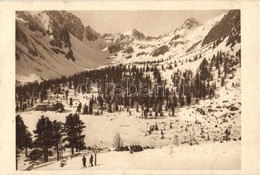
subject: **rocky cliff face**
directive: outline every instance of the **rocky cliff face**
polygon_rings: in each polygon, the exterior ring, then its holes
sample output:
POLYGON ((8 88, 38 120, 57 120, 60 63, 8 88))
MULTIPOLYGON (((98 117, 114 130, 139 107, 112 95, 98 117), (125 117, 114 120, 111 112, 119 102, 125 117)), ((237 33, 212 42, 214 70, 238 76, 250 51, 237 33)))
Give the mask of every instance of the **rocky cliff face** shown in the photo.
POLYGON ((236 39, 239 43, 240 41, 240 10, 231 10, 228 14, 224 16, 222 20, 214 27, 210 30, 208 34, 204 39, 202 45, 205 45, 218 40, 222 40, 227 37, 229 37, 229 40, 227 44, 231 44, 235 42, 236 39))
POLYGON ((84 36, 85 36, 87 40, 92 41, 94 41, 98 39, 99 38, 101 38, 101 34, 100 34, 93 29, 89 26, 88 25, 85 29, 85 31, 84 36))
MULTIPOLYGON (((40 49, 43 49, 36 46, 38 45, 45 46, 44 49, 49 52, 59 53, 64 55, 68 59, 75 61, 71 47, 70 37, 69 33, 70 33, 80 40, 82 41, 83 37, 84 27, 80 19, 70 13, 63 11, 55 11, 33 12, 26 12, 20 11, 22 12, 17 12, 16 28, 17 42, 28 48, 29 52, 29 56, 37 56, 37 53, 41 53, 40 49), (23 40, 20 40, 22 36, 23 40)), ((15 54, 20 56, 18 57, 22 57, 23 55, 20 51, 15 54)), ((38 54, 43 58, 43 54, 38 54)))

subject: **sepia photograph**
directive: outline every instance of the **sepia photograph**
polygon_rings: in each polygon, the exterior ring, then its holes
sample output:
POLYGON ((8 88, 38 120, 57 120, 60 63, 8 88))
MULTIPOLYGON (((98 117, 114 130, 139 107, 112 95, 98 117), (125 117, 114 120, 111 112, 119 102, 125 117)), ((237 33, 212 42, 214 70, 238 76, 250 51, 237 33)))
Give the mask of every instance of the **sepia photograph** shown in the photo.
POLYGON ((241 170, 241 58, 241 22, 239 9, 220 10, 149 10, 127 11, 112 10, 102 11, 95 10, 91 11, 67 10, 15 11, 15 61, 15 110, 15 158, 17 171, 41 171, 64 170, 90 171, 95 170, 241 170))

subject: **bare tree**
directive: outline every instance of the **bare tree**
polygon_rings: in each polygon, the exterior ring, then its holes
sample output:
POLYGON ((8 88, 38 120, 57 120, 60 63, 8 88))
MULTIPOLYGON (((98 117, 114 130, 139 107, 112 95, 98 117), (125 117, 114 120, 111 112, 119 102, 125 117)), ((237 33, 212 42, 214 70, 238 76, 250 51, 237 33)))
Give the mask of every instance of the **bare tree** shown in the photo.
POLYGON ((116 135, 114 137, 114 142, 113 146, 116 147, 116 148, 119 152, 121 146, 123 146, 123 141, 121 136, 120 133, 116 133, 116 135))

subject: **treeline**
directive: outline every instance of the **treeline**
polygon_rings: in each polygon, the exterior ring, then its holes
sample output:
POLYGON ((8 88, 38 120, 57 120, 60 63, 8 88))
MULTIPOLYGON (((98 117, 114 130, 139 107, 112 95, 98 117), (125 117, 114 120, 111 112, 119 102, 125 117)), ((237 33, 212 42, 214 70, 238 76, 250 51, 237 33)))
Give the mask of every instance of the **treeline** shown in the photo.
MULTIPOLYGON (((148 83, 151 84, 150 74, 145 74, 145 72, 159 72, 156 66, 144 66, 141 68, 137 68, 136 66, 124 65, 119 65, 115 66, 110 66, 102 69, 92 70, 72 75, 74 76, 65 77, 49 80, 45 80, 39 83, 37 82, 30 83, 24 86, 16 86, 16 106, 19 111, 23 109, 25 104, 27 106, 31 106, 35 103, 38 98, 41 102, 47 98, 47 90, 49 90, 54 94, 60 94, 64 93, 64 87, 68 87, 70 89, 74 88, 75 90, 81 83, 87 83, 87 78, 92 83, 96 83, 102 86, 103 91, 105 88, 105 83, 110 83, 112 82, 117 83, 126 84, 127 81, 148 83)), ((160 79, 158 73, 155 73, 156 78, 160 79)), ((110 91, 113 89, 111 88, 106 91, 110 91)))
MULTIPOLYGON (((156 64, 151 66, 147 63, 141 66, 131 65, 122 65, 122 64, 84 72, 76 74, 72 76, 59 78, 60 79, 47 80, 40 83, 31 83, 25 86, 16 87, 16 99, 17 111, 21 110, 21 107, 26 103, 32 102, 38 98, 42 101, 47 98, 47 90, 54 94, 62 94, 68 98, 68 90, 64 90, 65 87, 76 90, 79 85, 84 84, 88 86, 92 84, 96 84, 100 85, 98 97, 92 97, 89 104, 81 104, 78 111, 83 109, 83 113, 93 113, 93 105, 98 104, 102 110, 106 107, 109 112, 118 111, 119 109, 119 105, 123 105, 126 108, 134 108, 149 111, 149 107, 161 114, 164 104, 166 112, 170 108, 174 116, 174 108, 186 105, 190 105, 194 98, 197 103, 199 99, 211 98, 214 97, 217 84, 216 78, 214 81, 213 72, 217 71, 218 77, 221 81, 221 86, 224 86, 226 78, 228 74, 234 74, 235 69, 234 66, 240 63, 240 49, 236 55, 239 58, 228 58, 227 54, 220 51, 210 59, 204 58, 198 68, 197 72, 193 75, 192 71, 188 70, 182 72, 176 68, 171 71, 174 71, 170 80, 162 79, 161 72, 165 70, 165 66, 156 64), (142 89, 143 94, 150 94, 147 96, 138 94, 132 95, 128 93, 136 89, 142 89), (106 83, 109 83, 123 85, 123 89, 118 89, 117 86, 106 86, 106 83), (136 85, 132 89, 127 86, 128 83, 136 85), (141 87, 144 83, 149 87, 148 89, 141 87), (172 83, 172 87, 167 86, 165 85, 172 83), (155 87, 155 84, 160 85, 155 87), (115 94, 122 94, 119 96, 115 94)), ((201 59, 201 55, 196 55, 193 60, 201 59)), ((72 106, 72 99, 70 99, 70 103, 72 106)), ((87 91, 83 88, 83 93, 87 91)))

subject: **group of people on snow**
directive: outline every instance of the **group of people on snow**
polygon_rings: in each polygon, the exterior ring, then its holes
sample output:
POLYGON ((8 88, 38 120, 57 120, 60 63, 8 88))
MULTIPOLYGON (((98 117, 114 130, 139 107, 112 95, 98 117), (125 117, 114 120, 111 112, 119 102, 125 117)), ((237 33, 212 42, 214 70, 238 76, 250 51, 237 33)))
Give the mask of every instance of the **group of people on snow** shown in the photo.
MULTIPOLYGON (((86 161, 87 160, 85 155, 84 154, 82 159, 83 167, 83 168, 87 168, 86 161)), ((89 167, 93 167, 93 159, 94 159, 93 155, 90 155, 89 162, 89 167)))

